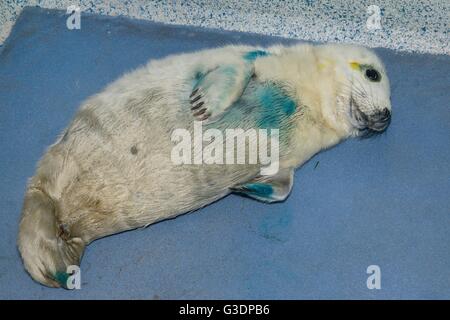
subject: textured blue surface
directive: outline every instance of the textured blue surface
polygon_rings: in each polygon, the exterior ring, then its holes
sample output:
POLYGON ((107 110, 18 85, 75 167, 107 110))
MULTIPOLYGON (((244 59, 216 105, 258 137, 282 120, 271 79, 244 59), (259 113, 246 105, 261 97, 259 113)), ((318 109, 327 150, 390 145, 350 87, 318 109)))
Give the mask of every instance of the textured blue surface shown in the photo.
POLYGON ((386 64, 392 83, 393 121, 386 135, 370 140, 353 140, 318 155, 296 173, 292 195, 284 203, 269 205, 233 195, 197 212, 142 229, 101 239, 88 247, 82 263, 82 289, 77 291, 45 288, 33 282, 23 269, 15 244, 19 216, 27 178, 33 175, 35 164, 46 148, 69 122, 79 104, 114 79, 153 58, 163 57, 168 54, 233 43, 268 45, 276 42, 289 43, 294 41, 253 35, 177 27, 119 18, 83 16, 82 30, 67 31, 63 12, 26 8, 0 53, 0 206, 2 222, 0 226, 0 298, 56 298, 67 299, 94 298, 286 298, 290 299, 311 298, 450 298, 450 166, 450 89, 450 57, 444 56, 399 54, 387 50, 377 50, 386 64), (379 265, 382 273, 381 290, 368 290, 366 268, 371 264, 379 265))

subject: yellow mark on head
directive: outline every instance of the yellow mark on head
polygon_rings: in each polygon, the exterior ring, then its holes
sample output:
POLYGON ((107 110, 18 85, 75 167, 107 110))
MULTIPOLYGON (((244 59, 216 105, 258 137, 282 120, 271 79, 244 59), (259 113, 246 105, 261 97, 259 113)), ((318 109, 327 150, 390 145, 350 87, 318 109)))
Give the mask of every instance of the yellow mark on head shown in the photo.
POLYGON ((318 64, 318 68, 319 70, 323 70, 329 67, 332 62, 331 60, 327 59, 322 59, 318 64))
POLYGON ((360 70, 361 67, 359 63, 357 62, 350 62, 350 65, 352 69, 356 70, 360 70))

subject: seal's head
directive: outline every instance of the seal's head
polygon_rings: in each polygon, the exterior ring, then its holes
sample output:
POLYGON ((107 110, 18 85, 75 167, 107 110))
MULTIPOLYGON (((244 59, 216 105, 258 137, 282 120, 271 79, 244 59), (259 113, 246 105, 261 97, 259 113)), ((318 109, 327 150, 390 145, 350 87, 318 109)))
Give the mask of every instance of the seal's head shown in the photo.
POLYGON ((332 60, 331 64, 334 68, 336 80, 337 114, 346 124, 350 135, 366 137, 377 133, 381 133, 386 130, 390 123, 391 117, 390 86, 386 71, 381 61, 372 50, 360 46, 352 45, 328 45, 322 47, 327 60, 332 60))

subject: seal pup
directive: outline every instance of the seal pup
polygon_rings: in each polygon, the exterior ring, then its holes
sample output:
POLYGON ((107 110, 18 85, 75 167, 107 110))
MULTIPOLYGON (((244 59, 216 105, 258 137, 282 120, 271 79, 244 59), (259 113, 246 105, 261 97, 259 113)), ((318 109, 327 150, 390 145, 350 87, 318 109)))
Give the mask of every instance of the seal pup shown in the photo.
POLYGON ((27 186, 19 229, 18 246, 26 269, 33 279, 46 286, 65 287, 67 266, 79 265, 85 246, 96 239, 112 234, 144 226, 200 208, 233 192, 267 202, 283 201, 289 194, 293 183, 293 171, 319 151, 332 146, 349 137, 367 136, 384 131, 389 124, 391 111, 389 83, 385 68, 373 51, 362 47, 349 45, 317 45, 302 44, 289 47, 277 46, 266 48, 247 46, 231 46, 172 56, 153 61, 117 80, 83 103, 71 123, 43 156, 27 186), (223 131, 229 128, 279 128, 279 171, 272 175, 260 175, 261 163, 226 165, 217 164, 199 165, 176 165, 170 160, 174 145, 170 135, 177 129, 185 127, 190 133, 198 120, 208 127, 223 131))

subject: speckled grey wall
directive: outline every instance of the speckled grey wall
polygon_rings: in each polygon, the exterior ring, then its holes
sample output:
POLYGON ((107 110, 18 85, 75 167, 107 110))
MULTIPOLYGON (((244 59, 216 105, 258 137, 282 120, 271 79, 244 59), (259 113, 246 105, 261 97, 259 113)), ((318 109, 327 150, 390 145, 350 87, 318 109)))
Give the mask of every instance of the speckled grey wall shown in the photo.
POLYGON ((323 42, 352 42, 374 47, 384 47, 404 51, 450 54, 449 41, 450 0, 402 0, 398 1, 384 0, 336 0, 332 1, 304 0, 279 1, 275 0, 216 0, 212 1, 190 0, 126 0, 61 0, 0 0, 0 44, 6 38, 15 20, 24 6, 40 6, 46 8, 66 9, 71 4, 79 5, 82 12, 89 12, 115 16, 121 15, 173 24, 192 25, 258 33, 323 42), (369 30, 366 25, 367 19, 371 15, 367 10, 370 5, 376 5, 380 9, 381 29, 369 30))

